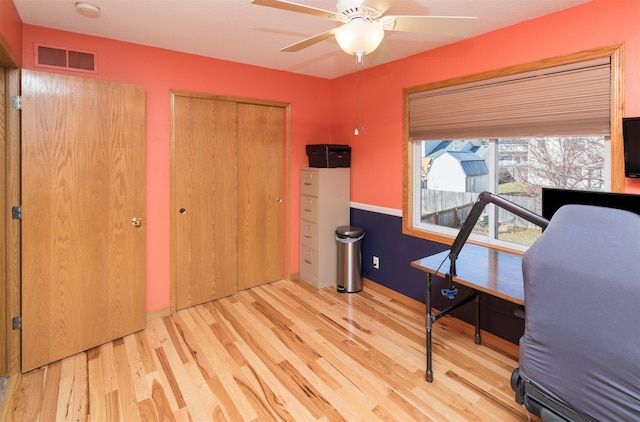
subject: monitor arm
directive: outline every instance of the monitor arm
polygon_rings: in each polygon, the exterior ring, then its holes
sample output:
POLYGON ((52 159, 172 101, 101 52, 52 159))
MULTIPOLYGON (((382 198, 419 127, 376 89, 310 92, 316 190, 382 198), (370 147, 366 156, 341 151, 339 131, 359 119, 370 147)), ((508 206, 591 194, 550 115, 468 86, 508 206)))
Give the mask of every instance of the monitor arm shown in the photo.
POLYGON ((472 230, 487 204, 492 203, 530 222, 539 226, 544 231, 549 223, 545 218, 499 196, 485 191, 480 194, 453 243, 448 257, 451 263, 449 273, 447 278, 451 281, 451 277, 456 275, 456 261, 462 249, 472 230))

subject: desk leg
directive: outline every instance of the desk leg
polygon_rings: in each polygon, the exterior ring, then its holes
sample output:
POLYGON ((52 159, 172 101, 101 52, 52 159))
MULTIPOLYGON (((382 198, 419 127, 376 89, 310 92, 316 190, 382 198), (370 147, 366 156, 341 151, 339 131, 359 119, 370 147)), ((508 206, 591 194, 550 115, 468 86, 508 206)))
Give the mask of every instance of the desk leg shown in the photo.
POLYGON ((433 325, 431 302, 431 293, 432 275, 427 272, 426 279, 425 299, 426 313, 426 317, 425 321, 426 327, 426 382, 433 383, 432 355, 432 323, 433 325))
POLYGON ((480 294, 476 294, 475 300, 476 304, 476 313, 475 317, 476 321, 475 326, 475 344, 479 345, 481 344, 480 325, 480 294))

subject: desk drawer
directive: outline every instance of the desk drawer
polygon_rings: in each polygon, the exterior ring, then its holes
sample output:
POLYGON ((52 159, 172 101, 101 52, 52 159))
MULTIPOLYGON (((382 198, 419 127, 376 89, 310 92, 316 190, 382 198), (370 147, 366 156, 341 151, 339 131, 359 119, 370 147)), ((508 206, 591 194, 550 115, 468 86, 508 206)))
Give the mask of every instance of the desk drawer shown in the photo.
POLYGON ((318 198, 301 195, 300 210, 300 218, 312 222, 318 222, 318 198))
POLYGON ((301 220, 300 229, 300 234, 301 244, 310 247, 317 248, 319 243, 318 238, 318 225, 317 223, 301 220))
POLYGON ((301 170, 301 195, 308 195, 317 197, 319 193, 319 187, 318 172, 313 170, 301 170))

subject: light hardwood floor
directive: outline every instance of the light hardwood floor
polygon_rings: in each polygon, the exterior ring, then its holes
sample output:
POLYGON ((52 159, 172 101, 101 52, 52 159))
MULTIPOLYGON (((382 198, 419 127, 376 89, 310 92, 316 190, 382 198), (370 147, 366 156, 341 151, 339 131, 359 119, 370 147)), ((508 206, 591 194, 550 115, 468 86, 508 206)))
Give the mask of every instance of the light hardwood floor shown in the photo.
POLYGON ((174 315, 149 321, 145 330, 33 371, 10 378, 0 412, 1 421, 118 421, 156 420, 201 421, 339 421, 467 421, 528 421, 525 409, 515 403, 509 384, 510 375, 517 363, 517 346, 485 333, 483 346, 474 345, 471 327, 449 316, 434 324, 434 358, 435 380, 429 385, 424 378, 425 358, 424 306, 370 283, 358 294, 340 294, 329 288, 319 291, 301 282, 281 281, 240 292, 236 295, 180 311, 174 315))

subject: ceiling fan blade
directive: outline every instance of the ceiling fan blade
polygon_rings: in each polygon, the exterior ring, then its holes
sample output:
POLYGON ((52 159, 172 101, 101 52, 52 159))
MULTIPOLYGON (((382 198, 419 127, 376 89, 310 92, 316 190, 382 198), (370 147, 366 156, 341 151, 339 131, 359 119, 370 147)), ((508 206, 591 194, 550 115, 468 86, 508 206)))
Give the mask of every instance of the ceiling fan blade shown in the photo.
POLYGON ((327 39, 334 35, 334 30, 332 29, 305 39, 280 49, 280 51, 287 52, 295 52, 327 39))
POLYGON ((399 31, 432 34, 459 37, 464 37, 470 34, 477 21, 477 17, 456 17, 434 16, 383 16, 381 19, 385 21, 395 19, 395 24, 392 30, 399 31))
POLYGON ((266 6, 289 11, 308 14, 320 17, 329 18, 333 17, 335 14, 335 12, 299 4, 292 2, 284 0, 252 0, 252 4, 266 6))

